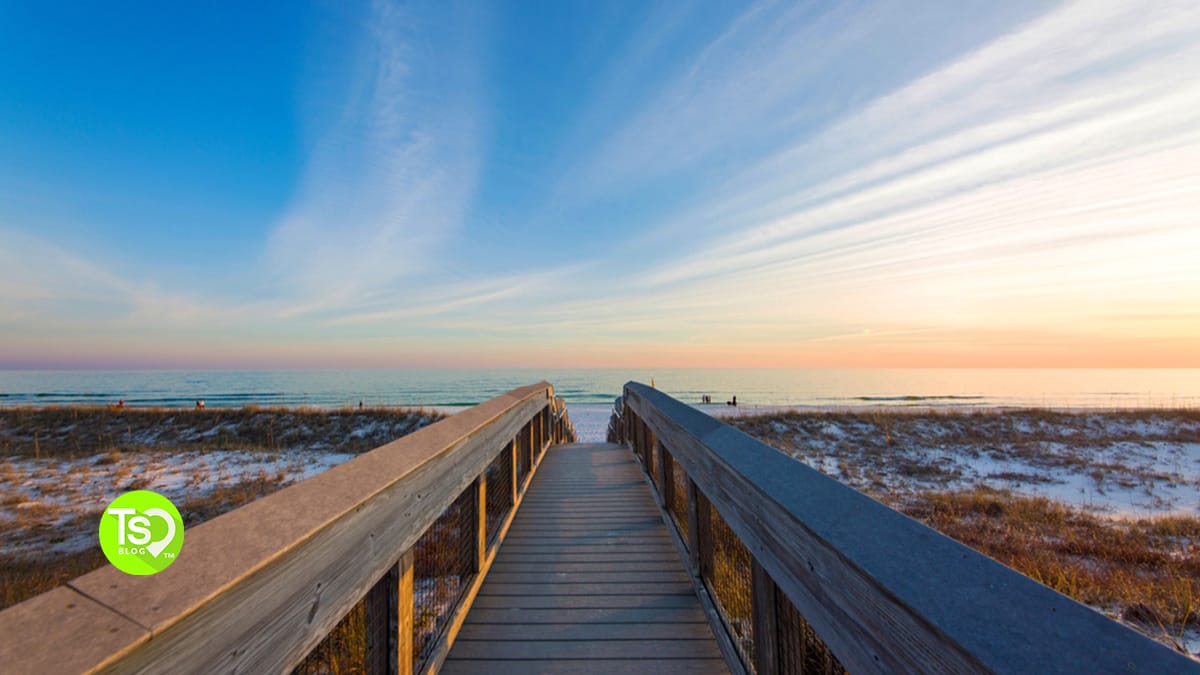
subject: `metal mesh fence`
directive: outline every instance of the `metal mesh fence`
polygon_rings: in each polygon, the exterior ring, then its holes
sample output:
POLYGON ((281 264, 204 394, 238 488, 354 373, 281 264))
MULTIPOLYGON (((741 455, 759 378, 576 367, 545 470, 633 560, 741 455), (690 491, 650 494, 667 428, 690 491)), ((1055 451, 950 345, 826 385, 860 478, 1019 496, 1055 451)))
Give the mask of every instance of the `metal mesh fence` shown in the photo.
POLYGON ((844 675, 847 671, 785 595, 775 588, 775 601, 777 628, 777 659, 779 674, 784 675, 796 675, 813 673, 823 675, 844 675))
POLYGON ((656 487, 661 491, 661 485, 657 485, 657 465, 658 459, 656 455, 657 442, 655 437, 648 425, 643 424, 643 439, 646 464, 646 470, 654 482, 656 487))
POLYGON ((528 428, 524 428, 517 434, 516 441, 518 460, 518 486, 524 485, 525 480, 529 474, 531 466, 528 440, 529 440, 528 428))
POLYGON ((687 480, 685 471, 675 462, 671 460, 672 474, 666 478, 673 481, 673 489, 670 502, 667 506, 672 517, 681 535, 682 541, 687 544, 689 535, 688 528, 687 501, 687 480))
POLYGON ((473 510, 474 486, 469 486, 443 513, 418 540, 414 548, 413 583, 414 587, 413 634, 414 664, 420 664, 426 659, 445 627, 469 582, 474 570, 475 527, 473 510))
POLYGON ((752 559, 749 551, 716 510, 709 503, 711 530, 712 567, 711 578, 706 580, 729 629, 729 633, 745 664, 752 664, 753 647, 752 588, 752 559))
POLYGON ((499 532, 501 523, 512 507, 512 489, 511 444, 505 446, 488 467, 486 474, 486 490, 487 540, 489 544, 493 543, 499 532))
POLYGON ((366 672, 365 658, 366 654, 366 601, 358 601, 335 627, 309 654, 292 672, 296 675, 358 675, 366 672))

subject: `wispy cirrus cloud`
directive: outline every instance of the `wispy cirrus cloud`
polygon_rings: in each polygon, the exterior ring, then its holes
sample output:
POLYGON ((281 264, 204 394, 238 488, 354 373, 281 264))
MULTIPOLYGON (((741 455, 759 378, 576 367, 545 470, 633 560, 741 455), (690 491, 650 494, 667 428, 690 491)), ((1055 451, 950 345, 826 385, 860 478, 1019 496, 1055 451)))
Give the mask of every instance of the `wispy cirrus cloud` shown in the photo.
MULTIPOLYGON (((1115 307, 1168 297, 1184 318, 1200 299, 1200 230, 1200 130, 1194 114, 1200 104, 1200 12, 1191 3, 1160 3, 1151 8, 1123 2, 1077 2, 1014 22, 979 45, 907 79, 830 83, 815 91, 804 90, 814 71, 874 33, 919 29, 918 42, 935 42, 960 27, 919 16, 880 29, 886 9, 843 9, 816 16, 804 8, 758 5, 709 43, 664 91, 635 112, 593 155, 581 193, 608 189, 610 198, 665 179, 673 191, 693 189, 691 204, 657 219, 647 232, 630 232, 618 255, 604 255, 614 277, 602 293, 584 281, 552 307, 521 310, 546 322, 565 315, 581 333, 619 324, 645 339, 669 341, 700 329, 715 343, 817 341, 879 325, 869 340, 937 332, 996 331, 1014 326, 1079 337, 1136 333, 1105 321, 1115 307), (681 178, 693 171, 711 171, 713 157, 721 158, 719 183, 681 178)), ((1200 338, 1193 319, 1178 324, 1200 338)), ((908 57, 891 43, 890 59, 908 57)))
MULTIPOLYGON (((457 22, 431 7, 402 6, 380 0, 372 3, 351 66, 341 108, 331 126, 319 135, 294 201, 271 234, 266 248, 270 267, 280 280, 286 315, 311 313, 391 295, 402 302, 403 295, 394 292, 401 279, 430 272, 432 258, 458 233, 477 178, 479 126, 471 69, 477 62, 457 22)), ((318 88, 308 95, 321 96, 330 93, 318 88)))

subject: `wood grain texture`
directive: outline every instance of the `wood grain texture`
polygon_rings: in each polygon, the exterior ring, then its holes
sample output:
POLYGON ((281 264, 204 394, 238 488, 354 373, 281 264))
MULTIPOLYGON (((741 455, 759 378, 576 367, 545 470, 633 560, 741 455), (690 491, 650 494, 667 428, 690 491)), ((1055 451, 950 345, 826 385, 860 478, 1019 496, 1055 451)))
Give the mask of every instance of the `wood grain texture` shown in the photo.
POLYGON ((624 387, 623 406, 645 421, 777 585, 851 672, 1010 672, 1015 673, 1200 672, 1200 665, 847 487, 760 442, 654 389, 632 382, 624 387))
MULTIPOLYGON (((129 577, 110 567, 77 578, 56 594, 79 593, 95 605, 112 611, 56 612, 71 620, 26 621, 20 605, 0 614, 0 624, 10 627, 0 638, 1 649, 29 642, 73 646, 54 655, 78 672, 102 668, 116 672, 265 672, 286 670, 300 660, 400 557, 525 424, 548 405, 550 386, 542 383, 517 389, 420 430, 309 479, 188 530, 186 544, 177 561, 164 572, 148 577, 129 577), (125 617, 125 628, 112 633, 114 615, 125 617), (82 645, 114 646, 110 650, 82 645)), ((34 670, 36 650, 15 650, 4 670, 34 670)))
POLYGON ((27 600, 0 613, 0 672, 13 675, 30 675, 80 673, 114 660, 148 638, 150 631, 70 588, 61 587, 27 600))
POLYGON ((688 672, 727 672, 678 550, 667 531, 633 456, 619 445, 577 445, 551 447, 539 469, 448 656, 441 672, 572 672, 604 672, 605 664, 621 663, 626 672, 671 672, 681 661, 696 669, 688 672), (574 512, 573 504, 619 486, 621 498, 589 502, 587 515, 602 519, 596 524, 585 524, 574 512), (577 665, 585 661, 599 668, 593 671, 577 665))
POLYGON ((651 673, 655 675, 728 675, 728 670, 720 658, 692 658, 648 660, 623 658, 605 659, 589 658, 585 659, 517 660, 496 661, 488 659, 480 660, 461 659, 448 662, 442 672, 446 675, 630 675, 636 673, 651 673))

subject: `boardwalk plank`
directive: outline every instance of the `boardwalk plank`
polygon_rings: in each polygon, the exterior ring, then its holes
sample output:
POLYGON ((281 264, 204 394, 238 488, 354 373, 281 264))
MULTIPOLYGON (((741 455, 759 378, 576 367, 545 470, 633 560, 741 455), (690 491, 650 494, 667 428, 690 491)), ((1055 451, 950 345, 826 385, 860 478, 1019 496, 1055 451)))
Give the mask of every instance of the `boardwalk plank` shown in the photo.
POLYGON ((497 661, 489 660, 462 660, 453 658, 447 661, 442 671, 446 675, 628 675, 632 673, 654 673, 658 675, 707 675, 728 674, 729 670, 723 661, 715 658, 703 659, 669 659, 650 660, 628 659, 585 659, 548 661, 528 660, 497 661))
POLYGON ((688 658, 704 654, 709 647, 714 653, 716 649, 710 632, 709 638, 700 640, 533 640, 518 641, 508 640, 466 640, 456 643, 453 650, 455 658, 504 660, 513 659, 587 659, 610 658, 651 659, 688 658))
POLYGON ((563 570, 556 568, 549 568, 539 572, 515 572, 493 571, 489 572, 489 579, 499 584, 507 583, 524 584, 534 583, 607 584, 651 584, 668 582, 690 584, 690 580, 683 570, 627 570, 623 571, 563 570))
POLYGON ((683 563, 631 453, 623 447, 608 445, 572 445, 553 448, 546 454, 441 672, 452 673, 729 673, 683 563))
POLYGON ((532 636, 539 641, 601 641, 624 640, 709 640, 713 637, 708 622, 701 623, 588 623, 584 622, 568 623, 547 623, 529 624, 517 623, 497 624, 465 623, 459 634, 458 640, 503 640, 515 642, 529 641, 532 636))
POLYGON ((510 607, 506 608, 483 608, 475 606, 470 613, 468 621, 483 624, 499 624, 520 623, 524 625, 548 623, 571 623, 591 625, 599 625, 607 623, 635 623, 641 625, 656 623, 707 623, 707 615, 700 609, 695 607, 629 608, 625 607, 536 609, 510 607))

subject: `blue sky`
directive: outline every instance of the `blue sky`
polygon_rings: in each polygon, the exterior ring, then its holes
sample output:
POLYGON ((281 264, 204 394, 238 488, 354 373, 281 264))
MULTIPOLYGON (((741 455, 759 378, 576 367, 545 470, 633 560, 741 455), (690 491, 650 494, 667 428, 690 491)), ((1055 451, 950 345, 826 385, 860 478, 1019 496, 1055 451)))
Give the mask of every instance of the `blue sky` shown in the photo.
POLYGON ((1200 81, 1200 9, 1193 3, 1077 2, 764 2, 754 3, 550 2, 80 4, 0 3, 0 307, 0 367, 221 367, 459 365, 903 366, 908 365, 1200 365, 1200 81))

